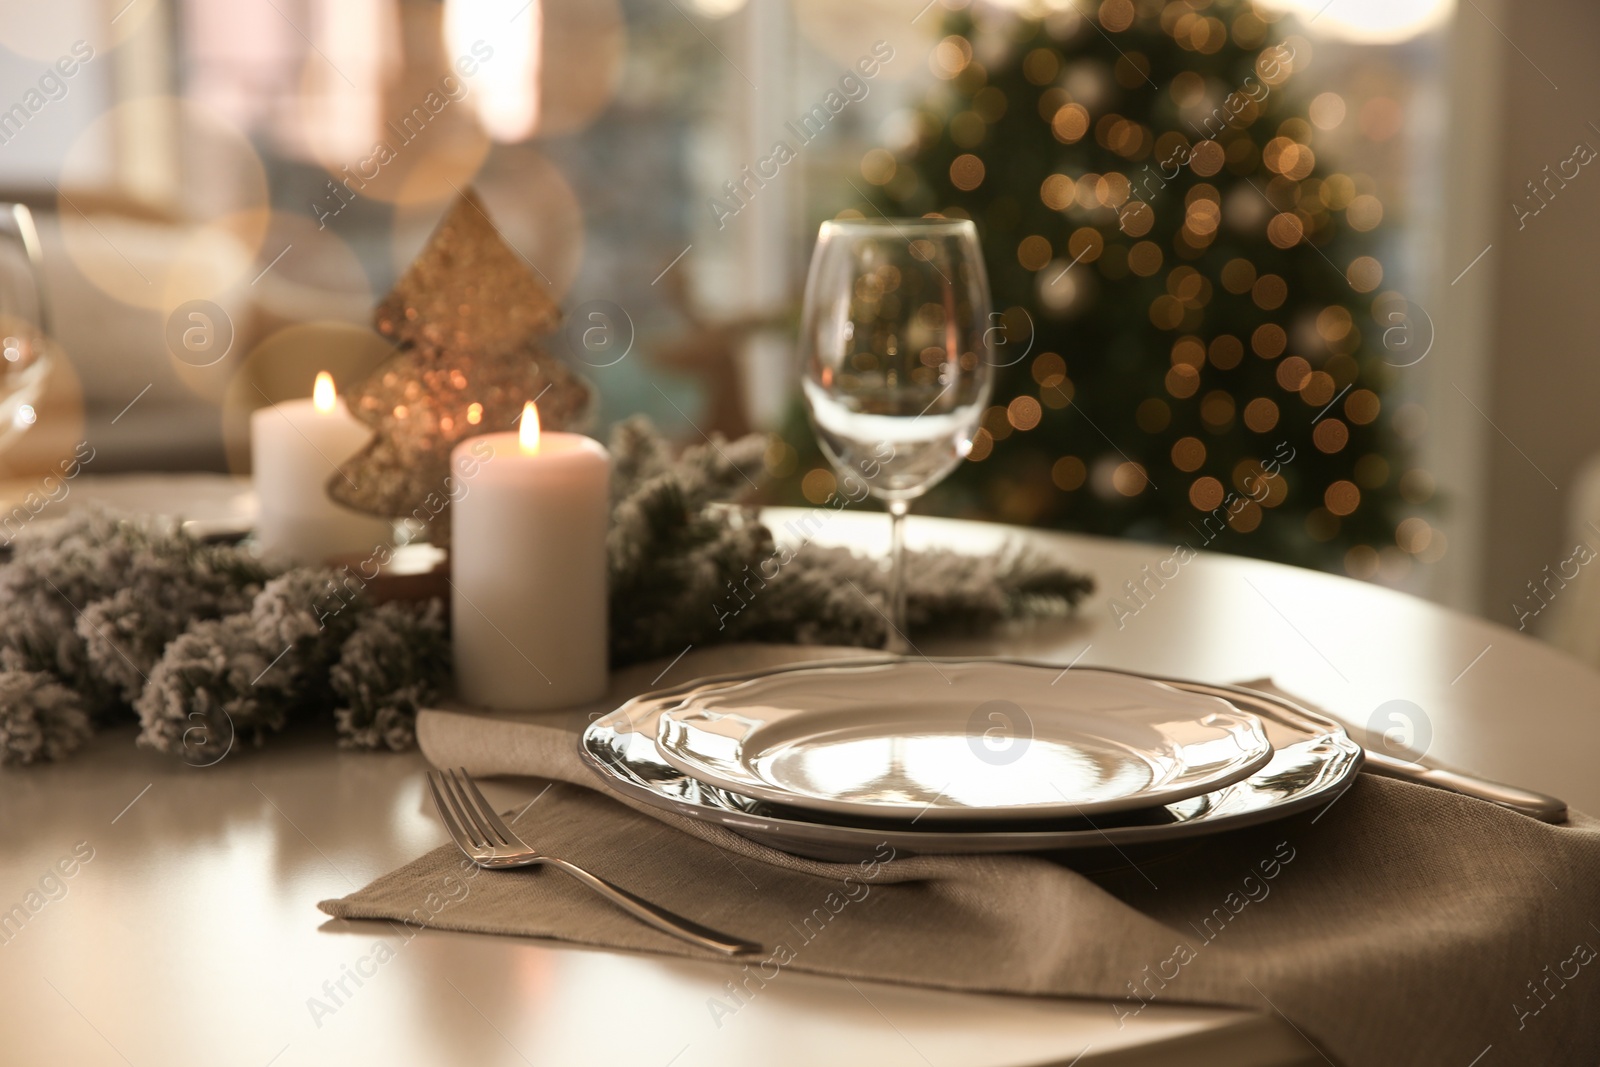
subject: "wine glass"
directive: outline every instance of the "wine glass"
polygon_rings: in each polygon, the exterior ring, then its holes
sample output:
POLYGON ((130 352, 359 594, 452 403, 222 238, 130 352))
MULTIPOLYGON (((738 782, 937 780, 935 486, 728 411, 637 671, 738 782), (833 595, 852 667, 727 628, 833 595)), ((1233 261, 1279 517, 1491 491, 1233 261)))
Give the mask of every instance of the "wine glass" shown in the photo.
POLYGON ((803 392, 812 427, 849 500, 870 494, 884 500, 891 517, 889 652, 906 653, 903 524, 912 500, 946 477, 966 456, 992 390, 993 368, 989 347, 990 293, 975 227, 969 220, 936 218, 900 219, 829 220, 822 224, 809 269, 800 329, 803 392))
POLYGON ((0 450, 33 425, 38 418, 34 407, 44 390, 53 361, 47 339, 50 332, 43 292, 39 240, 30 211, 24 204, 0 203, 0 450))

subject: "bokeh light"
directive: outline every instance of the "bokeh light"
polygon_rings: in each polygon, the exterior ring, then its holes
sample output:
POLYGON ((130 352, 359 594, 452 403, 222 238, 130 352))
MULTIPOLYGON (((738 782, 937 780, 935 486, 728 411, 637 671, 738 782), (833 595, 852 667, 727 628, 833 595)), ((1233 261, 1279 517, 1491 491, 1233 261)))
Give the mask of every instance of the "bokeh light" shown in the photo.
POLYGON ((266 169, 245 135, 200 104, 170 96, 149 96, 121 103, 101 115, 77 136, 63 159, 56 197, 65 251, 79 271, 93 284, 120 302, 139 308, 165 309, 185 299, 216 299, 242 280, 247 282, 270 218, 266 169), (106 187, 108 161, 120 152, 129 210, 120 214, 95 210, 94 194, 106 187), (185 184, 184 168, 215 176, 213 181, 185 184))

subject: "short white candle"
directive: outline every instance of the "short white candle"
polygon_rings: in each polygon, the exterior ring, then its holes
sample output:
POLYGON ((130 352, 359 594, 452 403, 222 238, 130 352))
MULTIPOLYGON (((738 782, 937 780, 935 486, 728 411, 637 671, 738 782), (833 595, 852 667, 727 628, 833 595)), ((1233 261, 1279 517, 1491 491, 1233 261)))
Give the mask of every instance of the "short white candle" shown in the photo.
POLYGON ((353 417, 336 395, 331 375, 322 371, 316 378, 313 397, 282 402, 251 413, 253 480, 259 507, 256 534, 265 558, 294 563, 319 563, 338 556, 368 553, 392 538, 393 526, 389 521, 339 505, 328 496, 325 488, 342 463, 369 442, 372 431, 353 417))
POLYGON ((568 706, 603 696, 607 685, 607 566, 605 545, 609 508, 609 455, 597 441, 573 433, 540 433, 536 408, 526 404, 519 431, 476 436, 458 445, 451 458, 454 470, 479 460, 478 469, 451 508, 452 636, 458 695, 471 704, 493 709, 530 710, 568 706))

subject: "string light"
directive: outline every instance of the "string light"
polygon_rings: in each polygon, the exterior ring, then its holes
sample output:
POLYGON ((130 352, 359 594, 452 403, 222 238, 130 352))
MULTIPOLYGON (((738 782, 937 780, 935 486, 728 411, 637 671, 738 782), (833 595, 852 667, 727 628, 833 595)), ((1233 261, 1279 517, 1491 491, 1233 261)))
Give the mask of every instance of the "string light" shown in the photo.
MULTIPOLYGON (((972 9, 978 30, 942 37, 928 58, 948 103, 929 106, 894 152, 875 147, 860 157, 861 176, 909 211, 975 219, 991 243, 991 278, 1033 298, 1040 341, 1056 346, 1001 374, 1002 390, 983 412, 967 459, 992 466, 983 483, 995 513, 1058 521, 1065 515, 1111 524, 1154 515, 1182 530, 1182 507, 1208 513, 1229 502, 1229 527, 1240 537, 1254 536, 1276 508, 1293 514, 1274 518, 1355 577, 1391 580, 1443 556, 1447 539, 1421 514, 1387 517, 1402 501, 1416 509, 1434 496, 1432 475, 1391 458, 1395 440, 1414 441, 1426 430, 1426 412, 1412 403, 1387 412, 1369 377, 1374 334, 1411 310, 1398 292, 1383 292, 1385 266, 1360 246, 1390 215, 1372 177, 1333 168, 1320 138, 1387 140, 1404 128, 1403 95, 1383 86, 1360 97, 1326 90, 1307 98, 1277 91, 1309 68, 1313 42, 1297 36, 1275 50, 1277 11, 1260 3, 1104 0, 1080 16, 1023 30, 1024 51, 1001 58, 980 39, 986 15, 972 9), (1085 419, 1050 414, 1072 406, 1081 382, 1086 405, 1118 447, 1084 431, 1085 419), (1268 94, 1245 96, 1227 85, 1240 59, 1268 94), (992 148, 1000 122, 1009 133, 1035 122, 1036 140, 1009 140, 1003 158, 992 148), (1109 509, 1093 515, 1069 504, 1086 487, 1109 509), (1086 451, 1055 449, 1047 461, 1037 451, 1063 432, 1086 451), (1151 335, 1165 338, 1166 367, 1152 366, 1151 335), (1309 256, 1336 256, 1343 279, 1320 263, 1298 269, 1309 256), (1298 459, 1267 463, 1280 442, 1293 443, 1298 459), (1180 473, 1155 487, 1146 462, 1180 473), (1068 377, 1068 361, 1078 350, 1092 357, 1068 377), (1082 17, 1096 22, 1096 35, 1073 32, 1082 17), (1226 102, 1228 122, 1207 121, 1226 102), (1130 416, 1136 438, 1116 425, 1130 416)), ((1402 23, 1400 12, 1449 0, 1351 0, 1341 15, 1377 30, 1402 23)), ((808 500, 832 491, 818 467, 801 479, 808 500)))

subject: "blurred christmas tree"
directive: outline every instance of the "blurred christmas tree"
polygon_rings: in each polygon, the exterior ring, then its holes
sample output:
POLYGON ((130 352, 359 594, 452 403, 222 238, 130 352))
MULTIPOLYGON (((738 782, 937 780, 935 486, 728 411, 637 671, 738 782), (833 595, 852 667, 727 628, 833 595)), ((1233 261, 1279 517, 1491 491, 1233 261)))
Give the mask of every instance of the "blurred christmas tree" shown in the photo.
POLYGON ((1383 342, 1409 311, 1401 294, 1385 291, 1370 232, 1383 214, 1367 179, 1335 172, 1317 156, 1317 128, 1289 84, 1310 62, 1311 43, 1274 25, 1279 14, 1238 0, 1107 0, 1090 14, 1069 9, 1037 18, 977 7, 951 15, 930 62, 944 82, 920 110, 908 148, 868 152, 861 174, 877 188, 864 214, 961 216, 979 225, 999 318, 997 391, 970 456, 927 510, 986 513, 1006 520, 1160 540, 1371 574, 1379 546, 1395 553, 1401 461, 1382 398, 1388 376, 1383 342))

